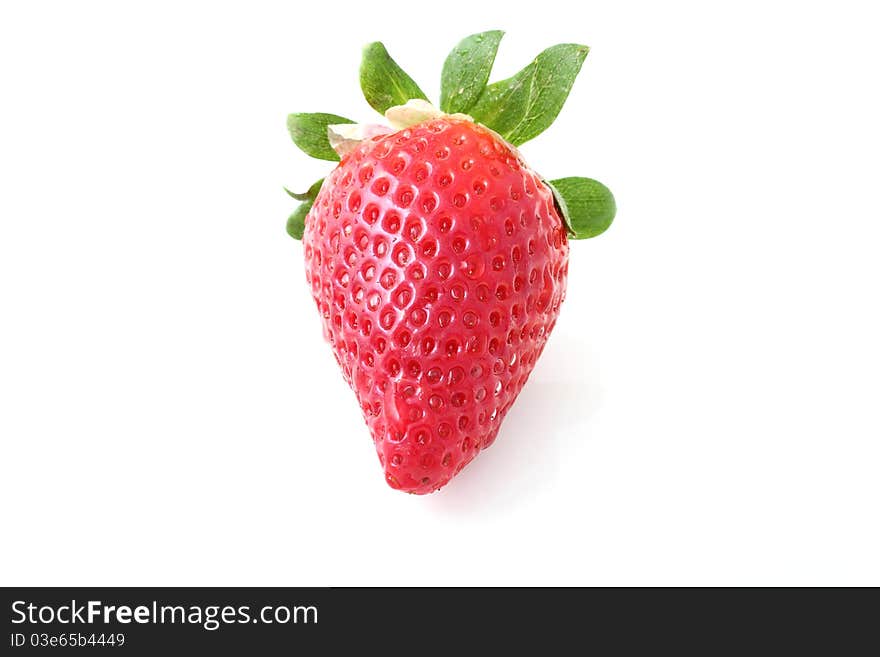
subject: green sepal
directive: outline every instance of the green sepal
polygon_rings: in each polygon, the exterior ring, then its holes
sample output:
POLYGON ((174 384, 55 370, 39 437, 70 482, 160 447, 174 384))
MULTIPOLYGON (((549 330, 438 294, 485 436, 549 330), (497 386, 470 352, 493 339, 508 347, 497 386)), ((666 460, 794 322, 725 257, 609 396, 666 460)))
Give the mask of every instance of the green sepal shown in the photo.
POLYGON ((456 45, 446 59, 442 70, 440 104, 440 110, 449 113, 466 113, 475 104, 485 88, 494 63, 498 47, 505 32, 498 30, 494 30, 468 36, 456 45))
POLYGON ((613 195, 607 187, 598 181, 582 177, 568 177, 545 182, 553 193, 557 208, 569 232, 573 239, 585 239, 594 237, 604 232, 612 223, 616 213, 616 203, 613 195))
POLYGON ((302 202, 288 218, 286 228, 289 235, 295 239, 301 240, 305 227, 305 220, 307 215, 319 193, 325 179, 322 178, 314 183, 305 193, 295 193, 285 188, 285 191, 293 198, 302 202))
POLYGON ((327 126, 337 124, 351 124, 355 121, 336 115, 325 113, 294 113, 287 116, 287 128, 294 143, 303 151, 310 156, 318 159, 330 161, 339 161, 340 157, 330 146, 327 133, 327 126))
POLYGON ((576 44, 559 44, 543 51, 527 66, 512 77, 489 85, 468 113, 477 121, 491 128, 511 143, 518 146, 537 136, 551 125, 558 115, 589 51, 587 46, 576 44))
POLYGON ((305 227, 305 219, 312 206, 313 201, 307 201, 300 204, 290 216, 287 221, 286 229, 288 234, 295 239, 300 240, 302 239, 305 227))
POLYGON ((319 192, 325 178, 322 178, 317 181, 304 193, 295 193, 285 187, 284 189, 287 194, 296 200, 301 201, 314 200, 319 192))
POLYGON ((380 42, 374 42, 364 47, 360 72, 360 84, 365 98, 370 106, 383 115, 391 107, 404 104, 411 99, 428 99, 415 82, 400 67, 389 55, 384 45, 380 42))

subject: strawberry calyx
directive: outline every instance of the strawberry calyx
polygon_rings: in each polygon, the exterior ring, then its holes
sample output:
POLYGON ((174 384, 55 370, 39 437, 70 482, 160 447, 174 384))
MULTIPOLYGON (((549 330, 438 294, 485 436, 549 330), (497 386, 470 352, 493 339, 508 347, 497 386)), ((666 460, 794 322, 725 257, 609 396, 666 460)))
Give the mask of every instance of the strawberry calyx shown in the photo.
POLYGON ((344 157, 355 149, 362 141, 394 132, 391 127, 378 124, 340 124, 327 126, 327 135, 330 146, 340 157, 344 157))
POLYGON ((444 112, 425 100, 419 99, 410 99, 405 104, 392 107, 385 111, 384 115, 392 127, 398 130, 404 129, 432 119, 445 118, 474 121, 473 117, 462 112, 450 113, 444 112))
POLYGON ((330 145, 339 156, 343 157, 351 152, 363 141, 395 132, 436 118, 446 118, 473 121, 472 117, 462 113, 448 114, 439 110, 426 100, 420 99, 410 99, 405 104, 391 107, 384 112, 389 125, 370 123, 366 124, 344 123, 327 126, 327 137, 330 145))
MULTIPOLYGON (((418 85, 391 57, 382 42, 374 42, 364 47, 359 78, 364 96, 370 106, 385 117, 389 125, 357 123, 345 117, 327 113, 298 113, 288 115, 287 125, 293 142, 307 154, 318 159, 338 161, 357 147, 362 141, 442 117, 474 121, 486 127, 511 146, 519 146, 537 136, 551 125, 558 115, 589 51, 589 47, 578 44, 560 44, 546 49, 512 77, 490 84, 488 82, 503 32, 494 30, 468 36, 453 48, 443 66, 439 107, 432 105, 418 85)), ((572 238, 583 239, 593 237, 605 231, 612 223, 616 210, 615 198, 604 184, 589 178, 569 177, 544 182, 552 192, 557 208, 572 238)), ((288 219, 287 229, 292 238, 301 239, 307 215, 321 187, 322 179, 302 194, 287 193, 302 202, 288 219)))

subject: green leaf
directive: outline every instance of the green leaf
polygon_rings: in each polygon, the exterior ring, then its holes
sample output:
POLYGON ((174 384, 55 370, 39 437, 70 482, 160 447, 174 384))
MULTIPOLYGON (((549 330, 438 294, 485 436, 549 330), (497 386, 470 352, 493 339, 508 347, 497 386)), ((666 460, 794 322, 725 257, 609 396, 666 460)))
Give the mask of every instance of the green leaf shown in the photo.
POLYGON ((505 32, 498 30, 471 35, 462 40, 451 52, 445 61, 442 72, 441 85, 440 108, 446 113, 465 113, 474 105, 485 88, 494 62, 499 44, 505 32))
POLYGON ((355 121, 336 115, 324 113, 294 113, 287 116, 287 127, 294 142, 302 151, 314 158, 331 161, 339 161, 340 157, 330 146, 327 133, 327 126, 335 124, 351 124, 355 121))
POLYGON ((527 66, 512 77, 488 86, 469 112, 475 120, 493 129, 513 145, 520 145, 537 136, 551 125, 558 115, 589 50, 587 46, 576 44, 560 44, 544 50, 527 66))
POLYGON ((587 239, 601 234, 612 224, 616 211, 616 203, 611 191, 603 184, 595 180, 582 177, 569 177, 545 182, 552 190, 560 213, 574 239, 587 239))
POLYGON ((305 193, 295 193, 285 188, 285 191, 293 198, 297 200, 303 201, 289 217, 287 223, 287 231, 290 236, 298 240, 302 239, 305 226, 305 221, 306 217, 321 189, 324 179, 322 178, 314 183, 305 193))
POLYGON ((284 189, 287 194, 293 198, 300 201, 313 201, 317 196, 320 190, 324 180, 324 177, 314 183, 305 193, 295 193, 285 187, 284 189))
POLYGON ((312 206, 312 201, 310 200, 300 204, 290 216, 287 221, 286 229, 288 234, 295 239, 300 240, 302 239, 305 227, 305 220, 308 213, 312 206))
POLYGON ((360 82, 363 93, 368 103, 381 114, 391 107, 404 104, 411 99, 428 99, 418 86, 397 64, 389 55, 384 45, 380 42, 374 42, 364 47, 360 73, 360 82))

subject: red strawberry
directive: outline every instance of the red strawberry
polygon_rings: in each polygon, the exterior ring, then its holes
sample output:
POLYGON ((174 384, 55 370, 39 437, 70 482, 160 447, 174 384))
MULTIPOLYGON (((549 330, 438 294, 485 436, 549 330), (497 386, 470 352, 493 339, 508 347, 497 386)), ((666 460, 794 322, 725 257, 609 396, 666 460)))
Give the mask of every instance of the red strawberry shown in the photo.
POLYGON ((511 146, 488 130, 464 119, 437 119, 384 137, 372 138, 346 157, 326 180, 308 215, 304 237, 306 276, 323 320, 325 335, 359 401, 391 487, 423 494, 439 488, 495 439, 502 420, 525 383, 554 326, 565 291, 568 253, 565 225, 554 207, 553 195, 511 146))
MULTIPOLYGON (((527 380, 557 320, 566 288, 571 220, 589 236, 604 230, 613 215, 613 201, 604 186, 580 178, 559 179, 556 190, 526 165, 516 148, 500 135, 467 117, 434 112, 424 103, 411 103, 388 114, 393 119, 407 118, 416 124, 389 134, 347 126, 344 146, 331 139, 346 156, 325 180, 301 197, 307 201, 291 219, 291 234, 302 235, 307 280, 323 321, 324 333, 361 406, 390 486, 412 493, 426 494, 443 486, 496 437, 502 421, 527 380)), ((477 117, 500 113, 494 100, 480 100, 504 81, 484 90, 469 106, 477 117)), ((307 153, 304 134, 317 132, 297 118, 290 132, 307 153)), ((408 78, 397 78, 395 88, 409 89, 411 98, 422 94, 408 78)), ((321 117, 324 126, 347 121, 333 115, 290 115, 296 117, 321 117)), ((520 122, 507 134, 530 138, 520 122)), ((381 47, 383 73, 387 78, 390 59, 381 47)))

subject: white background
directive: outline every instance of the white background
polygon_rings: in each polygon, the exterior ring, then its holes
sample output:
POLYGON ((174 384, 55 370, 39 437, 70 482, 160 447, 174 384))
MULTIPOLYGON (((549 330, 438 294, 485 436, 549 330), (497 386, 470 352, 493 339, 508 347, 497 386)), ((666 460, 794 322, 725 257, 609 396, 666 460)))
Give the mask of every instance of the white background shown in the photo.
POLYGON ((0 583, 121 585, 664 584, 880 584, 878 266, 880 153, 876 20, 866 3, 549 2, 513 9, 509 2, 303 3, 5 2, 0 13, 0 436, 0 583), (305 188, 327 168, 297 152, 284 129, 288 111, 329 111, 364 121, 373 117, 356 84, 361 45, 380 38, 406 70, 435 98, 443 57, 461 36, 491 28, 506 28, 494 79, 512 74, 545 46, 572 40, 593 47, 559 122, 522 151, 544 176, 586 175, 604 180, 619 198, 618 220, 602 238, 573 244, 568 298, 555 334, 494 445, 439 494, 413 498, 387 488, 356 402, 336 369, 304 282, 301 247, 284 233, 292 203, 280 186, 305 188))

